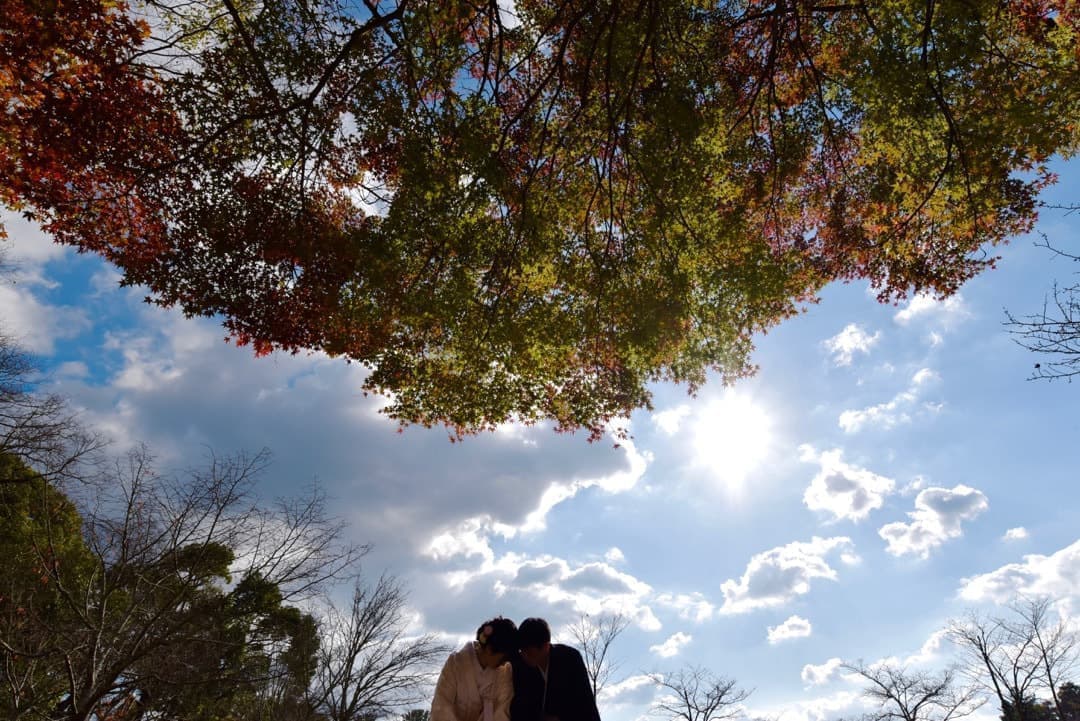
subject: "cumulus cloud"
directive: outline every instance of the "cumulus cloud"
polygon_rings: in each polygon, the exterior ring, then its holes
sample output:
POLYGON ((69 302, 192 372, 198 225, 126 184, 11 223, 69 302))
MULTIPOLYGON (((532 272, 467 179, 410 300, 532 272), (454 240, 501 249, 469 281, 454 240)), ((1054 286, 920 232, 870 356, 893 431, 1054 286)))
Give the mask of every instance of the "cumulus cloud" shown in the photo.
POLYGON ((793 614, 780 625, 767 628, 767 639, 769 643, 774 645, 787 640, 809 637, 812 633, 812 625, 808 620, 793 614))
MULTIPOLYGON (((870 664, 870 668, 879 668, 887 666, 905 668, 925 667, 941 664, 943 647, 948 638, 948 631, 944 629, 938 629, 931 633, 918 650, 906 656, 895 655, 882 658, 870 664)), ((851 676, 854 680, 861 681, 858 676, 851 676)))
POLYGON ((849 537, 836 537, 826 538, 814 537, 808 542, 794 542, 757 554, 751 558, 741 579, 728 579, 721 586, 725 601, 719 612, 727 614, 746 613, 757 609, 780 606, 799 596, 808 593, 814 579, 837 580, 836 571, 829 564, 826 558, 829 554, 852 550, 853 545, 849 537))
POLYGON ((666 639, 663 643, 651 646, 649 650, 662 658, 669 658, 678 654, 682 649, 686 645, 692 640, 692 636, 682 632, 677 632, 666 639))
POLYGON ((701 593, 695 592, 688 594, 679 594, 663 593, 655 597, 655 604, 675 611, 682 619, 699 623, 705 622, 713 617, 716 611, 714 604, 708 601, 701 593))
POLYGON ((778 721, 823 721, 861 715, 860 710, 866 707, 861 690, 842 690, 826 696, 787 702, 783 706, 754 708, 747 714, 747 718, 766 718, 778 721))
POLYGON ((669 436, 673 435, 679 431, 685 418, 691 413, 691 407, 687 404, 682 404, 675 407, 654 413, 652 416, 652 421, 655 426, 669 436))
POLYGON ((950 327, 959 321, 971 315, 961 294, 957 293, 942 300, 935 299, 932 295, 920 293, 913 296, 906 305, 895 314, 894 319, 898 324, 905 326, 916 320, 925 320, 938 323, 946 327, 950 327))
POLYGON ((828 512, 837 520, 845 519, 857 522, 866 518, 871 511, 881 508, 885 497, 894 491, 895 485, 893 480, 847 463, 842 460, 842 450, 834 449, 818 453, 812 446, 804 445, 800 447, 800 459, 805 462, 818 463, 819 469, 804 493, 803 499, 808 509, 828 512))
POLYGON ((887 543, 887 550, 891 555, 899 556, 911 554, 927 559, 931 552, 949 540, 962 536, 962 523, 974 519, 988 508, 988 498, 979 490, 963 485, 958 485, 951 489, 932 487, 920 491, 915 500, 915 510, 907 514, 912 521, 888 523, 879 529, 879 534, 887 543))
POLYGON ((801 678, 804 684, 808 687, 820 685, 827 683, 836 677, 837 673, 843 664, 843 659, 834 657, 821 664, 808 664, 804 666, 801 672, 801 678))
POLYGON ((880 340, 880 332, 876 332, 872 335, 868 334, 859 324, 851 323, 846 326, 836 335, 824 341, 823 345, 832 355, 834 363, 838 366, 850 366, 856 353, 868 354, 873 346, 880 340))
POLYGON ((611 564, 623 563, 625 560, 625 556, 619 547, 612 547, 606 551, 604 555, 604 560, 611 564))
POLYGON ((444 583, 453 593, 453 597, 443 597, 440 610, 434 612, 436 618, 448 609, 462 610, 471 605, 479 606, 490 605, 493 598, 498 598, 499 613, 512 617, 535 615, 538 605, 547 607, 546 617, 553 628, 571 623, 582 615, 621 614, 646 631, 657 631, 662 627, 649 605, 654 591, 649 584, 604 562, 594 561, 579 563, 548 554, 534 555, 510 552, 500 555, 474 554, 479 562, 470 566, 444 571, 444 583))
POLYGON ((1029 534, 1025 527, 1015 527, 1007 530, 1003 536, 1003 540, 1008 541, 1015 541, 1027 539, 1029 534))
POLYGON ((437 560, 444 560, 460 556, 467 558, 477 556, 489 562, 494 561, 494 553, 490 546, 485 526, 490 524, 490 518, 469 518, 463 521, 455 528, 451 530, 446 530, 432 538, 427 548, 427 553, 437 560))
POLYGON ((889 401, 859 409, 844 410, 839 416, 838 423, 841 429, 848 433, 855 433, 869 426, 887 430, 902 424, 910 423, 918 413, 935 413, 941 410, 941 404, 925 403, 920 404, 920 400, 925 388, 934 381, 940 379, 932 369, 922 368, 913 375, 908 388, 895 396, 889 401))
POLYGON ((48 356, 54 354, 57 341, 76 337, 90 328, 91 324, 85 310, 68 306, 58 306, 40 301, 31 291, 29 286, 17 286, 5 279, 0 280, 0 331, 12 337, 21 347, 34 354, 48 356))
POLYGON ((1069 617, 1080 599, 1080 539, 1072 544, 1049 555, 1033 554, 1023 556, 1022 561, 1004 565, 992 571, 963 579, 959 592, 961 599, 971 602, 991 602, 1001 604, 1009 603, 1018 596, 1037 597, 1049 597, 1057 600, 1062 614, 1069 617))
POLYGON ((20 280, 33 279, 38 283, 46 282, 40 275, 41 267, 48 263, 73 253, 71 249, 57 243, 36 224, 26 220, 21 214, 13 211, 0 209, 0 223, 5 227, 8 234, 8 244, 0 246, 0 250, 4 253, 6 263, 10 265, 20 280))
POLYGON ((652 676, 645 674, 636 674, 616 683, 606 685, 601 689, 597 699, 602 708, 609 709, 616 707, 638 707, 647 706, 656 695, 656 683, 652 676))
POLYGON ((926 665, 936 662, 941 658, 943 646, 948 637, 948 631, 945 629, 940 629, 933 632, 922 645, 918 651, 903 659, 902 665, 908 667, 926 665))

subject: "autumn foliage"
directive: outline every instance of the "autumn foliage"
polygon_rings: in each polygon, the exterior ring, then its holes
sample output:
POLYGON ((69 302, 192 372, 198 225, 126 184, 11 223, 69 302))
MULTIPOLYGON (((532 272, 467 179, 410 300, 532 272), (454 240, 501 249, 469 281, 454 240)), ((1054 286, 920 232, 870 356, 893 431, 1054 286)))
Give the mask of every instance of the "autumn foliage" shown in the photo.
POLYGON ((368 365, 367 389, 393 393, 389 412, 400 419, 470 431, 518 417, 600 432, 608 420, 649 403, 649 382, 668 378, 697 387, 712 368, 729 380, 749 372, 753 335, 776 324, 833 280, 869 279, 886 301, 916 290, 948 294, 992 262, 990 247, 1030 228, 1051 157, 1073 152, 1078 141, 1080 12, 1076 0, 889 0, 874 3, 750 2, 518 0, 512 10, 495 2, 386 3, 288 0, 115 3, 5 1, 0 78, 9 109, 0 140, 4 200, 38 214, 61 241, 104 254, 157 302, 193 314, 220 315, 233 338, 258 350, 320 350, 368 365))

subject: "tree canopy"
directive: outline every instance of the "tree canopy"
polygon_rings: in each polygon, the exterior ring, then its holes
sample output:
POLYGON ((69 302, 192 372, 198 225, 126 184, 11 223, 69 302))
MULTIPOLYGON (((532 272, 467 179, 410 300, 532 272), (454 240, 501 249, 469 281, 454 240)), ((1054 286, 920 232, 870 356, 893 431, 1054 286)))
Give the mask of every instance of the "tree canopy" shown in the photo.
POLYGON ((1050 157, 1074 152, 1078 138, 1080 4, 1073 0, 889 0, 871 3, 660 0, 380 2, 376 0, 140 0, 2 0, 0 90, 10 112, 0 122, 0 193, 5 201, 34 215, 62 242, 103 255, 122 269, 125 283, 146 285, 152 301, 195 315, 221 315, 231 337, 263 354, 274 349, 322 351, 367 365, 366 389, 390 394, 388 413, 406 422, 442 423, 464 433, 515 418, 601 432, 608 420, 650 403, 649 383, 667 378, 697 388, 713 369, 726 381, 750 373, 753 337, 794 313, 831 280, 869 279, 886 301, 917 291, 947 294, 994 261, 989 247, 1031 227, 1050 157))

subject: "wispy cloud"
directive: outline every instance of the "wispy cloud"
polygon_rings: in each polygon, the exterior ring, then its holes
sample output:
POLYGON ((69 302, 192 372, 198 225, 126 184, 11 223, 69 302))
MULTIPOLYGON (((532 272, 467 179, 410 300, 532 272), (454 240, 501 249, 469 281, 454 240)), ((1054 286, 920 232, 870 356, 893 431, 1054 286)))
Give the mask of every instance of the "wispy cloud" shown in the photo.
POLYGON ((676 632, 662 643, 651 646, 649 650, 653 653, 662 658, 669 658, 678 654, 686 645, 692 641, 692 636, 682 632, 676 632))
POLYGON ((855 433, 869 426, 886 430, 902 424, 910 423, 918 412, 934 413, 940 410, 940 405, 926 404, 919 405, 921 395, 927 386, 939 378, 932 369, 924 368, 913 374, 909 387, 888 401, 860 409, 851 409, 841 412, 837 424, 847 433, 855 433))
POLYGON ((866 332, 860 324, 851 323, 846 326, 836 335, 824 341, 823 345, 831 353, 835 366, 848 366, 852 364, 855 354, 859 353, 867 355, 880 339, 880 332, 876 332, 872 335, 866 332))
POLYGON ((698 623, 704 622, 713 617, 716 611, 715 605, 698 592, 688 594, 682 593, 678 594, 664 593, 656 596, 655 601, 657 605, 674 610, 680 618, 698 623))

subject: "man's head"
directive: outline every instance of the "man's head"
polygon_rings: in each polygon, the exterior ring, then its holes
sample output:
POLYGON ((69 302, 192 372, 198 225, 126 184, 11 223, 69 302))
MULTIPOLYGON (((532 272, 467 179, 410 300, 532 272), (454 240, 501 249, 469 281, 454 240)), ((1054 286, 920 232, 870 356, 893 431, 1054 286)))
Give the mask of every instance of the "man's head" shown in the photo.
POLYGON ((526 618, 518 628, 518 635, 520 654, 523 660, 532 667, 547 668, 551 645, 551 635, 549 625, 543 618, 526 618))

